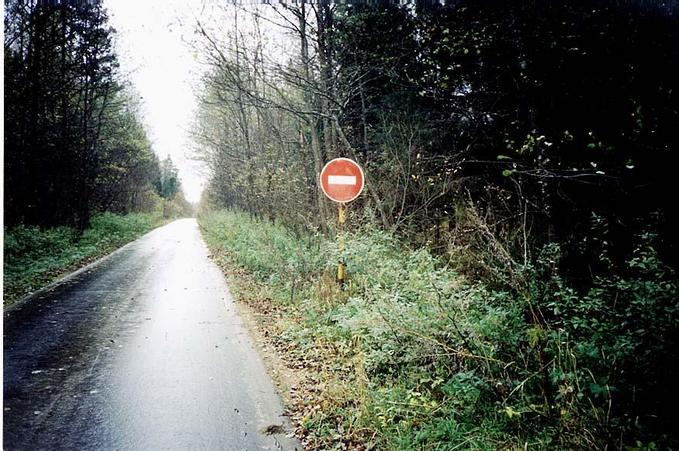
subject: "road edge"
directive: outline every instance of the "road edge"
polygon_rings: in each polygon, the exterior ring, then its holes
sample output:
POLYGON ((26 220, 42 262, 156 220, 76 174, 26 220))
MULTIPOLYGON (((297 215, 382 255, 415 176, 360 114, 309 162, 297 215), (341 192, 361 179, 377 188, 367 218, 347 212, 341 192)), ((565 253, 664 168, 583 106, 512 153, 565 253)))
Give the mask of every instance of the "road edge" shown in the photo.
POLYGON ((20 308, 35 299, 40 297, 61 285, 75 278, 83 273, 95 268, 133 244, 159 229, 168 225, 180 219, 186 218, 179 218, 168 222, 164 223, 105 255, 69 273, 62 277, 12 303, 8 306, 3 306, 3 314, 10 313, 20 308))
POLYGON ((238 267, 229 258, 226 250, 208 246, 206 240, 202 237, 210 253, 209 258, 218 267, 233 299, 233 303, 247 333, 252 342, 281 401, 285 415, 292 429, 290 431, 299 443, 302 450, 311 449, 307 440, 301 420, 303 414, 299 409, 299 401, 306 396, 309 376, 303 368, 293 368, 295 359, 278 348, 273 337, 275 329, 270 329, 275 321, 266 314, 258 310, 251 302, 264 301, 268 306, 268 302, 257 294, 248 299, 243 296, 243 292, 258 293, 263 286, 255 281, 247 271, 238 267))

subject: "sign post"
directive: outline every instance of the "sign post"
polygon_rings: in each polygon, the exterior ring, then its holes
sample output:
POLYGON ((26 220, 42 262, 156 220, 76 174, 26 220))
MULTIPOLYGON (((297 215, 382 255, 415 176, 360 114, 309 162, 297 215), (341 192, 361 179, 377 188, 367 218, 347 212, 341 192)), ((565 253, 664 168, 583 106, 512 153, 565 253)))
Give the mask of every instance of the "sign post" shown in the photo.
POLYGON ((346 158, 336 158, 327 163, 323 168, 320 175, 321 189, 328 198, 338 203, 338 224, 340 259, 338 263, 337 276, 338 283, 342 286, 345 282, 346 270, 346 262, 344 256, 344 227, 347 215, 346 204, 357 198, 363 190, 365 179, 363 171, 359 165, 354 161, 346 158))

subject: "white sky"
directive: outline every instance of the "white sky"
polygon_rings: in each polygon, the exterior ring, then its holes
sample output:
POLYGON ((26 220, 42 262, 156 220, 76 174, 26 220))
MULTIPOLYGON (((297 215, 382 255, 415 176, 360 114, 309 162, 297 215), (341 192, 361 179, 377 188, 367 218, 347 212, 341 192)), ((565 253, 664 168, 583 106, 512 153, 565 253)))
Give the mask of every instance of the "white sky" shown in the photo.
POLYGON ((110 23, 117 31, 115 44, 122 72, 131 81, 142 98, 145 125, 155 152, 162 160, 169 154, 178 168, 183 188, 188 200, 193 202, 198 201, 205 182, 200 165, 191 159, 192 146, 189 134, 196 102, 193 91, 198 85, 201 69, 186 41, 193 40, 193 26, 197 17, 205 13, 202 7, 205 0, 103 0, 108 10, 110 23))
MULTIPOLYGON (((110 23, 117 32, 114 39, 122 74, 130 80, 141 97, 145 126, 155 152, 161 160, 169 155, 178 167, 183 189, 189 202, 197 202, 207 180, 206 169, 192 158, 193 148, 189 133, 197 104, 195 93, 200 86, 200 79, 204 66, 199 63, 200 55, 196 55, 191 44, 199 40, 195 32, 195 25, 198 20, 217 41, 223 44, 234 24, 234 8, 227 6, 228 2, 209 0, 103 0, 108 11, 110 23)), ((283 31, 272 23, 281 23, 280 17, 269 6, 261 5, 254 8, 269 19, 262 22, 262 30, 269 49, 270 57, 281 62, 287 58, 288 51, 293 47, 283 31)), ((251 15, 238 13, 239 32, 254 33, 251 15)))

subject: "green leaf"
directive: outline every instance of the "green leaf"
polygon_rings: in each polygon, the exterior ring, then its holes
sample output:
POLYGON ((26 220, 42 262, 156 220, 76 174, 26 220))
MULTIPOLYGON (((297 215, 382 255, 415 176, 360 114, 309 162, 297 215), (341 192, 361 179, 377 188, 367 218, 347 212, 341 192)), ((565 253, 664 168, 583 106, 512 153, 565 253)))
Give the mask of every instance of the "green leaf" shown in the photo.
POLYGON ((521 412, 515 410, 511 407, 510 406, 506 406, 504 410, 505 413, 510 419, 515 417, 519 417, 521 416, 521 412))

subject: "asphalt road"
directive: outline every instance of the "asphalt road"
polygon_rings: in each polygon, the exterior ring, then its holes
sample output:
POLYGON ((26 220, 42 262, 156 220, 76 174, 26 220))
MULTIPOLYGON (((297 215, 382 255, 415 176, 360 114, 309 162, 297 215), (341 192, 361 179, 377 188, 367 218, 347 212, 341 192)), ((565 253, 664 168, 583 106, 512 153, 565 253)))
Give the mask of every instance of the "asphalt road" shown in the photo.
POLYGON ((262 362, 237 314, 220 270, 210 261, 195 219, 182 219, 155 230, 92 266, 4 312, 4 449, 110 449, 293 450, 300 444, 287 436, 290 426, 262 362))

